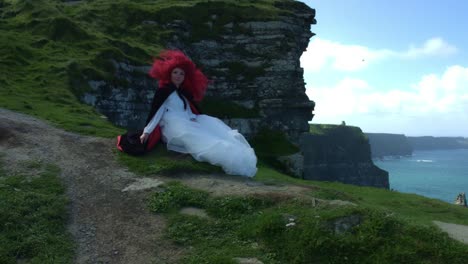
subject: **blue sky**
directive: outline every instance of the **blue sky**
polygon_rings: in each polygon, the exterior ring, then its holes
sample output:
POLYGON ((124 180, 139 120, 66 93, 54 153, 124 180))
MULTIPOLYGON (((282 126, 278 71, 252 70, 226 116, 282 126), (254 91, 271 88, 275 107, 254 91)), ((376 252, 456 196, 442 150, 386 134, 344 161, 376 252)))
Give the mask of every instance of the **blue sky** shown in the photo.
POLYGON ((307 94, 316 104, 315 116, 311 123, 339 124, 343 120, 349 125, 359 126, 365 132, 380 132, 404 134, 408 136, 461 136, 468 137, 468 34, 463 33, 468 25, 468 1, 454 0, 439 1, 429 0, 304 0, 306 4, 315 9, 317 24, 310 29, 317 35, 311 38, 308 49, 301 58, 307 94))

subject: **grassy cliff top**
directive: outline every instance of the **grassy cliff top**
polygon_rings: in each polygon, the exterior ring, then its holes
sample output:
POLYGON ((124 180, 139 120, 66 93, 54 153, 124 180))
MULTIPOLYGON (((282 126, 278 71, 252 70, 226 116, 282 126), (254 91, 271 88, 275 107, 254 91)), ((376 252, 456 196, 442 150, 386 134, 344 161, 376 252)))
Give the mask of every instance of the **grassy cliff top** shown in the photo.
POLYGON ((353 141, 362 143, 368 141, 368 137, 362 131, 359 127, 345 125, 345 124, 338 125, 332 124, 309 124, 310 130, 309 129, 310 134, 320 137, 333 139, 333 138, 342 140, 343 141, 353 141))
POLYGON ((117 81, 114 76, 115 70, 111 60, 128 62, 135 65, 149 65, 156 54, 165 46, 165 41, 172 35, 165 25, 173 21, 183 20, 193 28, 193 33, 189 38, 195 39, 216 37, 226 23, 233 22, 271 20, 282 14, 291 13, 289 6, 302 6, 301 2, 266 0, 259 1, 239 0, 212 1, 192 0, 151 1, 109 0, 66 2, 55 0, 0 0, 0 79, 0 106, 40 117, 68 130, 91 135, 110 137, 122 131, 112 125, 91 107, 81 104, 77 97, 89 88, 86 80, 96 80, 117 81), (207 30, 207 21, 212 22, 212 31, 207 30))

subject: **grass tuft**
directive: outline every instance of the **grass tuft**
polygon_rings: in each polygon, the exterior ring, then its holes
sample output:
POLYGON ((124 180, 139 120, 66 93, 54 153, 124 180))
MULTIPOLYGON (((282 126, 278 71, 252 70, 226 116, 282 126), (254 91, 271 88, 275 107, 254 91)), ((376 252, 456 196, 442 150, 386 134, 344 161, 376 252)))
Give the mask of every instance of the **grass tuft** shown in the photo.
POLYGON ((170 210, 176 210, 181 208, 185 206, 191 206, 204 207, 208 197, 208 193, 207 192, 191 189, 183 185, 178 182, 173 182, 166 184, 164 191, 155 193, 151 196, 150 201, 150 210, 156 213, 167 212, 170 210))
POLYGON ((214 197, 205 192, 186 187, 179 183, 170 183, 164 187, 165 191, 155 194, 150 201, 150 208, 165 208, 153 212, 166 212, 169 220, 169 225, 165 234, 176 243, 193 248, 181 263, 233 263, 235 257, 254 257, 266 263, 463 263, 468 253, 468 247, 451 239, 432 225, 417 225, 382 210, 351 206, 329 206, 325 205, 313 207, 296 199, 272 199, 268 196, 252 196, 242 197, 234 196, 214 197), (209 218, 181 214, 176 210, 184 206, 196 206, 208 212, 209 218), (359 219, 343 224, 345 219, 359 219))
MULTIPOLYGON (((30 263, 71 263, 73 259, 74 245, 66 229, 67 214, 66 207, 68 203, 63 186, 57 176, 59 172, 57 167, 48 165, 44 168, 42 173, 37 176, 29 177, 22 175, 6 175, 5 172, 0 172, 0 263, 17 263, 21 260, 30 263)), ((28 162, 23 165, 30 170, 41 169, 42 165, 36 162, 28 162)))

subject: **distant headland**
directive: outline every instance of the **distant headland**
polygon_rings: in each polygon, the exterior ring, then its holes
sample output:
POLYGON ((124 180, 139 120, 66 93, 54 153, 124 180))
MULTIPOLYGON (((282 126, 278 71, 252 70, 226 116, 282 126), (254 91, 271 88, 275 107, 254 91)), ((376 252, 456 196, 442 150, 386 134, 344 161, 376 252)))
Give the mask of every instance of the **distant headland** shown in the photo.
POLYGON ((381 158, 385 156, 410 156, 416 150, 431 150, 454 149, 468 148, 468 138, 460 137, 436 137, 430 136, 412 137, 401 134, 377 133, 365 133, 371 146, 371 153, 373 158, 381 158))

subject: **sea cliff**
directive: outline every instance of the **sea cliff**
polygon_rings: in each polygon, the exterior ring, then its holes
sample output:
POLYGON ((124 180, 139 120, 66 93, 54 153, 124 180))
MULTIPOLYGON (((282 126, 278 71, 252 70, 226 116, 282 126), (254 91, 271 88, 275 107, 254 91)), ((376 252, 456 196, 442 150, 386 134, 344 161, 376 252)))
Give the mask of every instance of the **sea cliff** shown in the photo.
POLYGON ((435 137, 431 136, 411 137, 401 134, 379 133, 366 133, 371 146, 372 158, 381 158, 385 156, 411 156, 414 150, 431 150, 454 149, 468 148, 468 138, 460 137, 435 137))
POLYGON ((441 137, 425 136, 423 137, 407 137, 408 141, 415 150, 427 150, 448 149, 453 149, 468 148, 468 138, 458 137, 441 137))
POLYGON ((371 154, 373 158, 381 158, 385 156, 408 156, 412 155, 413 147, 406 136, 402 134, 375 133, 374 133, 364 133, 368 138, 371 148, 371 154))
POLYGON ((304 178, 311 180, 338 181, 351 184, 384 188, 389 188, 388 172, 381 169, 374 165, 371 158, 369 142, 360 128, 356 127, 340 125, 311 125, 311 133, 304 135, 302 149, 304 153, 304 178))

